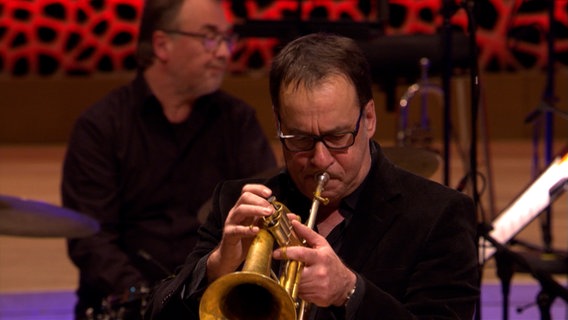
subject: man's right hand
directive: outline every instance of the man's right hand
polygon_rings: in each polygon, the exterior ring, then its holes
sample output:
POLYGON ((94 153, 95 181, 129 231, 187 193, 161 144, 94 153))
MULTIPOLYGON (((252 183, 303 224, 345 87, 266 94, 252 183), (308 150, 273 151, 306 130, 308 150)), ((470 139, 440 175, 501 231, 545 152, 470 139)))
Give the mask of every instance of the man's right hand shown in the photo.
POLYGON ((252 241, 259 231, 258 221, 260 217, 268 216, 274 213, 275 209, 266 199, 272 195, 272 191, 264 185, 256 184, 248 184, 243 187, 240 197, 230 211, 225 221, 222 238, 219 244, 209 257, 207 263, 207 270, 208 280, 211 282, 221 276, 233 272, 242 264, 245 259, 252 241))

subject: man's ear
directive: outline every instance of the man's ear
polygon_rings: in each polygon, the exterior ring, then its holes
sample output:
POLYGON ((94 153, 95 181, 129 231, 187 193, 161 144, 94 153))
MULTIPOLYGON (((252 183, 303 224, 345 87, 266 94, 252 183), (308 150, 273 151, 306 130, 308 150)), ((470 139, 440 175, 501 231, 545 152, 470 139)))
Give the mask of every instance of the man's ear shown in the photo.
POLYGON ((367 132, 368 132, 369 137, 373 137, 375 133, 376 129, 376 122, 377 122, 375 105, 373 99, 371 99, 365 107, 364 114, 366 121, 365 123, 367 132))
POLYGON ((158 30, 153 33, 152 37, 152 41, 153 51, 156 58, 161 61, 166 61, 169 59, 169 55, 171 44, 171 39, 168 34, 160 30, 158 30))

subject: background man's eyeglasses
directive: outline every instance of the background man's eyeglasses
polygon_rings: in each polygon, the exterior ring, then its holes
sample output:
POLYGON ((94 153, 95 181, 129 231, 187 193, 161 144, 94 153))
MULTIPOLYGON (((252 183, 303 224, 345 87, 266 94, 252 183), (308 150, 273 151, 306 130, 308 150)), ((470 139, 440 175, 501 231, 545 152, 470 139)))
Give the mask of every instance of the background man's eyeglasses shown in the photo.
POLYGON ((218 49, 222 42, 226 43, 229 50, 231 53, 235 49, 238 39, 238 35, 233 33, 221 33, 217 32, 205 33, 189 32, 178 30, 164 30, 164 32, 172 34, 176 34, 196 38, 201 38, 203 46, 207 52, 213 52, 218 49))
POLYGON ((322 135, 287 135, 283 134, 280 128, 280 123, 278 123, 278 136, 283 145, 288 151, 295 152, 309 151, 312 150, 317 142, 321 142, 330 150, 342 150, 351 147, 354 143, 358 132, 363 109, 361 110, 354 130, 349 132, 341 132, 322 135))

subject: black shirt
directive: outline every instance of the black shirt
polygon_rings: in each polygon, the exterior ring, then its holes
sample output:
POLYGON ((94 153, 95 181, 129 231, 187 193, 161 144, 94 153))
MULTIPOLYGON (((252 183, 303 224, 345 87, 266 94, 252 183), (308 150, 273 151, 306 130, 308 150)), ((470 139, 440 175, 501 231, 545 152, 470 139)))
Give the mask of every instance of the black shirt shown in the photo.
POLYGON ((154 283, 174 272, 194 246, 199 225, 198 210, 209 197, 216 184, 222 180, 247 177, 275 167, 276 163, 272 150, 257 120, 254 108, 220 90, 197 100, 188 119, 183 123, 171 124, 164 115, 160 103, 150 91, 143 77, 139 74, 131 83, 114 91, 83 113, 77 121, 70 138, 64 164, 62 184, 62 198, 64 206, 97 218, 101 224, 101 232, 94 236, 69 240, 69 255, 80 270, 81 278, 79 300, 94 293, 98 298, 121 291, 138 282, 154 283))

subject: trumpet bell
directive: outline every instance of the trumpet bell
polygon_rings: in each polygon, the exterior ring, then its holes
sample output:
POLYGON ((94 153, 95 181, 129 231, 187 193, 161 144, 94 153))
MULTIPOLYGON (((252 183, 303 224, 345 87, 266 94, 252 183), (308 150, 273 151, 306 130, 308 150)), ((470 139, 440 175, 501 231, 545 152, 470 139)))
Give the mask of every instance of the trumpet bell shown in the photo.
POLYGON ((238 320, 242 319, 251 320, 272 320, 274 319, 293 320, 297 319, 296 308, 295 303, 287 292, 273 279, 268 276, 256 272, 244 271, 228 274, 218 279, 211 284, 204 294, 200 306, 200 319, 204 320, 233 319, 238 320))
MULTIPOLYGON (((267 219, 263 219, 263 224, 251 244, 241 272, 228 273, 214 281, 205 291, 200 302, 199 312, 201 320, 217 319, 254 320, 292 320, 303 319, 305 313, 308 309, 308 304, 303 300, 297 301, 297 287, 300 281, 299 275, 303 267, 303 262, 287 260, 284 273, 280 275, 280 280, 271 277, 271 258, 275 240, 282 247, 303 245, 303 241, 295 233, 286 215, 290 211, 281 203, 276 201, 275 197, 271 197, 267 200, 274 206, 275 212, 267 219)), ((325 173, 319 178, 309 219, 315 221, 315 216, 320 201, 328 201, 320 196, 324 185, 330 177, 325 173)))

